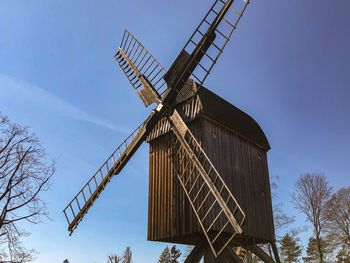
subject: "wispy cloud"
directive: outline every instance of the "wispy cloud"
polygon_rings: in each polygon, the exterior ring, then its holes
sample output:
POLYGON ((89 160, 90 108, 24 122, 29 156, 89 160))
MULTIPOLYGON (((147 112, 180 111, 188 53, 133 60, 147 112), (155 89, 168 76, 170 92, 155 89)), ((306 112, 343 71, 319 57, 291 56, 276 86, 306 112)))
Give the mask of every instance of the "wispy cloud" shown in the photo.
POLYGON ((43 89, 29 83, 24 82, 7 76, 0 73, 0 95, 2 98, 20 101, 20 102, 33 103, 47 110, 53 111, 65 116, 78 120, 88 122, 101 127, 106 128, 110 130, 125 133, 129 133, 131 130, 125 127, 118 126, 114 124, 109 121, 94 115, 88 113, 67 102, 55 95, 43 89))

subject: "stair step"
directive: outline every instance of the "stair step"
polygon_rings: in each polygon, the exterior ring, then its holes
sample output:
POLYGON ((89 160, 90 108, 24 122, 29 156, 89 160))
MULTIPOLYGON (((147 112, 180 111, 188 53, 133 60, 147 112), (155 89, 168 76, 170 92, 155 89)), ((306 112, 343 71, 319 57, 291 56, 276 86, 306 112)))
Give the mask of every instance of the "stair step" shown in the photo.
MULTIPOLYGON (((175 109, 173 115, 168 119, 173 125, 174 136, 173 134, 174 156, 174 171, 178 178, 181 186, 185 193, 213 252, 216 256, 220 254, 235 236, 242 233, 241 227, 245 218, 245 214, 223 180, 218 173, 200 145, 190 131, 175 109), (183 163, 185 159, 193 164, 190 170, 175 170, 179 167, 183 167, 182 165, 177 166, 176 163, 183 163), (181 153, 186 153, 186 158, 182 157, 183 159, 178 162, 176 160, 181 153), (228 224, 224 223, 220 225, 220 222, 229 222, 228 224)), ((188 163, 185 167, 187 169, 188 163)))

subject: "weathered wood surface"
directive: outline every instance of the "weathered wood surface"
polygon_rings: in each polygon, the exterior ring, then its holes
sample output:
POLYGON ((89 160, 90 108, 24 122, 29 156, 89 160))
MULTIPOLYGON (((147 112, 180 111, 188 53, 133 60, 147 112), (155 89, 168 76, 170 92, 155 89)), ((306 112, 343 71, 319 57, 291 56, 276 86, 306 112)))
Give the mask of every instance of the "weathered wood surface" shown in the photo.
POLYGON ((203 148, 219 172, 222 176, 246 214, 246 219, 243 228, 244 236, 252 237, 256 239, 269 240, 274 240, 274 234, 272 212, 271 197, 268 170, 267 157, 266 153, 251 143, 241 138, 223 127, 217 123, 213 122, 208 119, 204 119, 204 134, 203 148))
MULTIPOLYGON (((271 202, 267 161, 266 153, 260 148, 239 136, 235 133, 216 122, 201 117, 188 124, 191 131, 202 145, 205 151, 242 207, 247 216, 243 229, 244 238, 248 238, 250 243, 263 243, 274 239, 271 202)), ((192 244, 196 242, 201 231, 194 214, 172 171, 172 147, 171 134, 169 133, 150 141, 150 171, 149 206, 149 217, 148 240, 156 240, 192 244)), ((218 221, 214 229, 219 229, 224 222, 218 221)), ((181 170, 185 167, 177 167, 181 170)))
MULTIPOLYGON (((150 166, 149 201, 148 240, 156 240, 178 236, 191 235, 195 232, 200 232, 200 228, 182 189, 180 187, 178 180, 172 170, 172 163, 171 159, 172 153, 172 142, 170 134, 150 142, 150 166)), ((196 125, 189 125, 189 129, 197 135, 201 129, 196 125), (190 129, 194 127, 197 129, 190 129)))

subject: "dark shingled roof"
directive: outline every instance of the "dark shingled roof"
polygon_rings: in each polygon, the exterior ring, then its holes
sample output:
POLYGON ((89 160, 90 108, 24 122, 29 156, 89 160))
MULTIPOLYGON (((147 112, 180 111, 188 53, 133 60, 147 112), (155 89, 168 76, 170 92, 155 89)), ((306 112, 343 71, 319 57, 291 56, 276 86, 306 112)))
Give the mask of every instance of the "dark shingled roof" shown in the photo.
POLYGON ((244 137, 248 138, 262 147, 267 151, 270 147, 269 143, 262 129, 256 121, 250 116, 214 93, 207 89, 203 87, 201 87, 198 92, 199 97, 203 107, 202 114, 208 116, 209 118, 214 120, 233 130, 244 137))
MULTIPOLYGON (((203 87, 200 88, 196 95, 196 85, 190 80, 183 88, 177 96, 174 101, 175 106, 185 122, 189 122, 201 116, 205 116, 212 120, 217 122, 233 131, 244 138, 251 141, 266 151, 270 149, 269 143, 263 131, 257 122, 247 114, 214 93, 203 87)), ((149 135, 147 139, 148 142, 161 136, 169 132, 170 130, 170 125, 167 120, 163 117, 149 135)))

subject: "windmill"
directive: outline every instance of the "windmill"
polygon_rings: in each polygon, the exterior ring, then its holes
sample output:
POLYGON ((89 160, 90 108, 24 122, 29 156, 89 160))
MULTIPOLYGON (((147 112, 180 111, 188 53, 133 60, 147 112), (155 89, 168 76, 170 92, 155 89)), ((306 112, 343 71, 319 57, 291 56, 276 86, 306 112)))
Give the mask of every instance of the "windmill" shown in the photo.
POLYGON ((269 146, 266 138, 258 124, 249 116, 202 86, 222 53, 248 5, 249 0, 216 0, 190 38, 170 68, 166 70, 132 34, 126 30, 119 48, 115 56, 116 60, 145 106, 156 105, 150 115, 108 158, 66 207, 64 211, 70 234, 74 231, 112 178, 119 173, 144 141, 150 143, 150 182, 148 239, 153 240, 195 245, 186 262, 198 262, 204 254, 205 262, 242 262, 238 254, 241 249, 249 250, 266 262, 279 262, 274 236, 270 188, 269 189, 266 156, 269 146), (213 141, 222 142, 225 136, 233 143, 233 152, 226 154, 223 146, 214 148, 213 141), (236 166, 220 165, 220 160, 234 154, 236 166), (257 245, 270 243, 274 252, 274 259, 257 245), (245 162, 245 158, 249 158, 249 163, 245 162), (235 196, 235 190, 240 202, 235 196))

